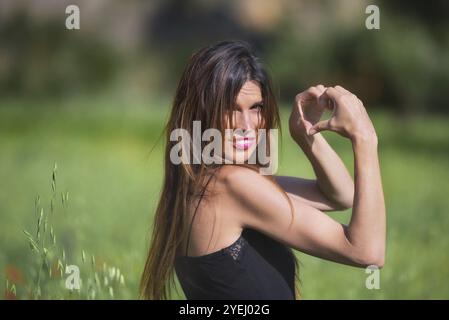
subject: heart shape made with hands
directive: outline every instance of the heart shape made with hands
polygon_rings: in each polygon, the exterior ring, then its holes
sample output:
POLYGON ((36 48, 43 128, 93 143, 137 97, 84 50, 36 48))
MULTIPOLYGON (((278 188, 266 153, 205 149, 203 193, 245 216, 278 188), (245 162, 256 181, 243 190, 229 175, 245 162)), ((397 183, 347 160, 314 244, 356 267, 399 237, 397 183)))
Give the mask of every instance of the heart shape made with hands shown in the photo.
POLYGON ((312 127, 320 121, 325 120, 329 120, 333 115, 335 106, 334 101, 325 95, 323 95, 327 87, 320 85, 316 87, 312 87, 296 96, 295 102, 296 112, 294 111, 292 115, 296 120, 301 129, 307 133, 308 133, 312 127))

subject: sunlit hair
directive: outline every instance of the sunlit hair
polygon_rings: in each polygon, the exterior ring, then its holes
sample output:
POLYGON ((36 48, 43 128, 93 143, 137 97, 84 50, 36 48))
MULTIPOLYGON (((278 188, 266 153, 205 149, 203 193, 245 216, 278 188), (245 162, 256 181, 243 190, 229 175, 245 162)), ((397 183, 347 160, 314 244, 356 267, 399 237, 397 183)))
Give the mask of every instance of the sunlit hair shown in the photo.
MULTIPOLYGON (((193 121, 201 121, 201 132, 213 127, 223 132, 229 124, 225 119, 231 119, 231 129, 233 111, 239 91, 246 81, 255 81, 260 86, 263 102, 258 129, 281 129, 278 108, 270 80, 262 65, 246 43, 239 41, 225 41, 202 49, 193 54, 187 64, 179 82, 168 122, 165 128, 166 143, 165 150, 165 172, 162 190, 154 219, 151 242, 140 285, 140 297, 146 299, 169 299, 172 286, 175 287, 174 264, 178 248, 188 235, 193 221, 187 221, 187 213, 191 210, 194 202, 197 208, 202 199, 208 195, 207 187, 222 165, 191 164, 183 163, 175 165, 170 161, 170 151, 177 141, 170 141, 170 133, 175 129, 185 129, 192 135, 193 121)), ((279 189, 288 200, 292 209, 294 208, 284 191, 276 184, 279 189)), ((258 164, 244 166, 257 171, 258 164)), ((298 263, 295 257, 296 275, 298 277, 298 263)), ((272 176, 263 176, 274 183, 272 176)), ((299 298, 299 289, 296 285, 296 297, 299 298)))

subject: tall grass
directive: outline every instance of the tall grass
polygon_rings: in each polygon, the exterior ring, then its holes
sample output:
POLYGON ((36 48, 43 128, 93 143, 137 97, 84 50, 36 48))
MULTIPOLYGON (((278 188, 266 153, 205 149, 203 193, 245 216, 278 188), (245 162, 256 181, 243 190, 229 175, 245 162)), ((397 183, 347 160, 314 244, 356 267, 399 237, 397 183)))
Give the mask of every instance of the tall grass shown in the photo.
POLYGON ((30 280, 29 284, 21 292, 23 296, 18 296, 15 284, 6 279, 5 298, 11 299, 101 299, 121 297, 121 290, 125 285, 125 278, 118 267, 107 265, 105 261, 101 265, 96 262, 94 253, 88 258, 86 252, 83 248, 79 255, 73 255, 71 259, 67 259, 65 247, 57 241, 56 235, 57 231, 53 224, 54 215, 59 214, 70 220, 70 214, 68 213, 69 197, 68 191, 62 192, 58 196, 56 179, 57 165, 55 162, 51 176, 51 198, 47 210, 43 207, 41 198, 38 194, 35 199, 35 232, 22 230, 29 245, 30 252, 33 256, 28 272, 30 280), (69 270, 69 265, 79 267, 79 287, 68 286, 69 280, 65 277, 69 270), (60 198, 60 203, 56 202, 60 198))
MULTIPOLYGON (((137 106, 108 102, 83 102, 63 107, 53 104, 36 106, 18 101, 0 108, 0 268, 6 298, 111 299, 110 280, 118 275, 126 275, 125 285, 114 282, 112 289, 113 298, 130 299, 138 297, 138 283, 144 262, 152 217, 162 182, 162 144, 149 152, 159 136, 166 118, 166 109, 161 105, 137 106), (71 292, 65 286, 67 265, 79 265, 82 282, 81 290, 71 292), (31 249, 31 238, 39 251, 31 249), (61 168, 52 167, 55 160, 61 168), (36 232, 40 221, 39 240, 36 232), (38 290, 37 281, 41 269, 38 290), (24 228, 30 236, 23 234, 24 228)), ((381 290, 365 289, 366 274, 364 270, 332 263, 300 253, 302 290, 305 299, 449 298, 449 260, 448 215, 449 199, 446 194, 449 189, 449 135, 448 118, 432 116, 403 119, 389 113, 370 113, 379 135, 379 150, 388 219, 387 265, 381 270, 381 290)), ((284 131, 279 173, 311 178, 313 171, 305 156, 288 137, 288 130, 284 131)), ((326 137, 352 171, 353 154, 349 142, 331 133, 325 133, 326 137)), ((342 222, 348 222, 350 211, 329 213, 334 218, 342 222)), ((284 125, 288 114, 287 110, 282 110, 284 125)), ((185 298, 180 290, 176 298, 185 298)))

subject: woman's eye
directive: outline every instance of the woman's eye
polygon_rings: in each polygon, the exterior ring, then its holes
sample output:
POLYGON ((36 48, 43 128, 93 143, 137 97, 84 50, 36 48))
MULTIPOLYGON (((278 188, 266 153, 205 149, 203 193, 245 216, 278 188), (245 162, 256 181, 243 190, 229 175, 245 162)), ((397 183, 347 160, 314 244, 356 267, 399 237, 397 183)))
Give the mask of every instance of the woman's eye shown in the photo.
POLYGON ((254 109, 259 110, 263 109, 263 105, 261 104, 257 104, 259 105, 255 105, 250 109, 254 109))

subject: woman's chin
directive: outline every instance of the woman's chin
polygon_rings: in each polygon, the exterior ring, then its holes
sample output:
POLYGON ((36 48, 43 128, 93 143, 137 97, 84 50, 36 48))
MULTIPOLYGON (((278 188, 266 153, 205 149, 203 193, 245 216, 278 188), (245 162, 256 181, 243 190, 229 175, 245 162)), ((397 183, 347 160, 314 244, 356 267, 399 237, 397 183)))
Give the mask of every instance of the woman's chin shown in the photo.
POLYGON ((246 163, 247 163, 253 154, 255 150, 255 146, 252 146, 245 148, 234 147, 232 148, 233 154, 227 159, 231 158, 233 163, 239 164, 246 163))

